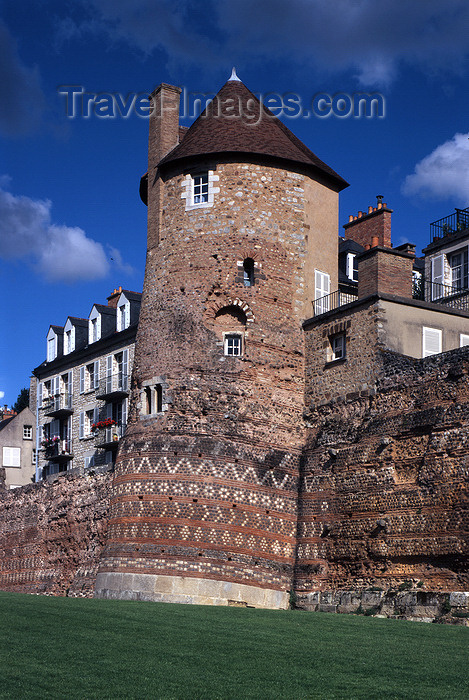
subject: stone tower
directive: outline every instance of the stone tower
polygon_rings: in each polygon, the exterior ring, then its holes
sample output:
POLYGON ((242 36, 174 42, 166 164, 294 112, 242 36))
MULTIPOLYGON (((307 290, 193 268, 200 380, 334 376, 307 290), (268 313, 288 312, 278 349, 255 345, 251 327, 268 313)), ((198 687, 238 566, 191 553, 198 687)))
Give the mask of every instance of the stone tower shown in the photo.
POLYGON ((275 608, 287 607, 296 551, 299 466, 304 440, 304 342, 301 323, 312 314, 312 301, 325 278, 337 289, 338 192, 348 184, 317 157, 274 117, 234 74, 188 131, 179 126, 179 89, 162 83, 153 93, 156 109, 150 121, 148 172, 141 182, 141 194, 148 207, 148 253, 134 369, 129 425, 116 464, 108 540, 97 578, 96 596, 216 604, 233 603, 275 608))

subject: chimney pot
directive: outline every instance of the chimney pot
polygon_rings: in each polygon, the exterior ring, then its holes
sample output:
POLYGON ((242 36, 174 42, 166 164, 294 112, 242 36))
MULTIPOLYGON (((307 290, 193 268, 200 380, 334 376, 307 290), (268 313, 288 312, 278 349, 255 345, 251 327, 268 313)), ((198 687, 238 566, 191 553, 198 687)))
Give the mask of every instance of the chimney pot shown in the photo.
POLYGON ((371 247, 377 247, 379 242, 379 240, 378 236, 373 236, 371 242, 371 247))
POLYGON ((353 215, 349 215, 349 222, 353 221, 354 219, 353 215))
POLYGON ((372 213, 373 209, 374 208, 370 205, 368 208, 368 214, 372 213))

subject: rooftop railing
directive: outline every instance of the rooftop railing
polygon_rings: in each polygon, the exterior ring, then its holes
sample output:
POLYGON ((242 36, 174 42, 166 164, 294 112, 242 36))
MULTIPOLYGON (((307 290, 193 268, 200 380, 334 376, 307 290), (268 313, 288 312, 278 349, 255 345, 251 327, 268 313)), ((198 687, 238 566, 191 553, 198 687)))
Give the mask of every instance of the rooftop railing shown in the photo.
POLYGON ((444 305, 457 310, 469 311, 469 289, 462 288, 436 283, 422 279, 414 282, 413 287, 413 298, 420 300, 444 305))
POLYGON ((313 306, 313 314, 315 317, 336 309, 346 304, 356 301, 358 297, 358 292, 356 287, 351 287, 345 291, 339 290, 332 293, 316 299, 312 302, 313 306))
POLYGON ((454 213, 436 221, 430 224, 431 243, 444 237, 454 235, 465 230, 469 229, 469 208, 461 209, 456 208, 454 213))

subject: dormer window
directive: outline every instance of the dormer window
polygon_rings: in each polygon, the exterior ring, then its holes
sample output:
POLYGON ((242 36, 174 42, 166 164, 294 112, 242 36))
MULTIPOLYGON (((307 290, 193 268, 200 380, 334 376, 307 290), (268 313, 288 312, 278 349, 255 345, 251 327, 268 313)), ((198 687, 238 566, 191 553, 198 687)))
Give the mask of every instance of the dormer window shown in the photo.
POLYGON ((56 338, 55 336, 52 338, 48 339, 47 344, 47 361, 49 362, 56 358, 56 338))
POLYGON ((50 362, 56 358, 58 354, 58 337, 55 331, 51 327, 47 336, 47 361, 50 362))
POLYGON ((97 309, 93 308, 89 318, 89 344, 93 343, 97 341, 101 338, 101 316, 97 309))
POLYGON ((120 303, 117 307, 117 331, 121 331, 129 327, 130 323, 130 303, 124 295, 121 295, 120 303))
POLYGON ((98 335, 97 318, 90 320, 91 327, 90 330, 91 335, 90 342, 96 342, 98 339, 98 335))
POLYGON ((75 350, 75 328, 71 321, 67 319, 64 329, 64 355, 71 353, 75 350))
POLYGON ((72 348, 72 332, 73 331, 69 330, 65 332, 64 343, 64 354, 67 354, 71 352, 72 348))

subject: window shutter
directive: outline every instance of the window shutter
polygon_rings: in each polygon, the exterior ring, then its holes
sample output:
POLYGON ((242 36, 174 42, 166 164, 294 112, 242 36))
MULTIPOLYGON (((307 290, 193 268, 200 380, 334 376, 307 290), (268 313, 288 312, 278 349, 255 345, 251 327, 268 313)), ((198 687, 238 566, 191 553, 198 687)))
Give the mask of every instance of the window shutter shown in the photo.
POLYGON ((6 467, 21 467, 21 448, 15 447, 3 447, 3 465, 6 467))
POLYGON ((114 356, 110 355, 106 357, 106 392, 109 393, 112 391, 112 375, 113 361, 113 357, 114 356))
POLYGON ((128 388, 128 349, 124 349, 122 355, 122 388, 125 392, 128 388))
POLYGON ((106 406, 106 418, 109 419, 109 418, 112 419, 112 403, 107 403, 106 406))
POLYGON ((425 357, 442 352, 442 331, 438 329, 423 327, 423 357, 425 357))
POLYGON ((93 388, 98 390, 99 384, 99 360, 98 360, 94 362, 94 375, 93 373, 94 384, 93 388))
POLYGON ((51 437, 60 437, 60 422, 58 419, 54 419, 51 423, 51 437))
POLYGON ((128 406, 128 400, 126 399, 125 398, 122 404, 122 432, 121 434, 123 435, 127 422, 128 406))
POLYGON ((83 438, 84 437, 85 423, 85 414, 84 412, 80 412, 79 417, 79 438, 83 438))
POLYGON ((432 259, 431 264, 432 288, 432 292, 431 296, 432 300, 434 299, 441 298, 444 294, 443 283, 444 285, 444 255, 442 254, 432 259))
POLYGON ((125 328, 128 328, 130 324, 130 303, 126 303, 125 306, 125 328))
POLYGON ((42 407, 43 399, 43 384, 44 383, 40 382, 38 384, 38 395, 37 399, 38 407, 40 408, 42 407))
POLYGON ((81 394, 85 392, 85 367, 83 366, 81 367, 80 368, 80 380, 79 382, 80 386, 79 390, 81 394))
POLYGON ((316 270, 315 271, 315 301, 314 306, 315 314, 319 314, 324 313, 329 310, 330 304, 330 300, 328 296, 330 292, 330 276, 326 273, 316 270))
POLYGON ((97 406, 95 406, 93 410, 93 423, 94 423, 98 422, 99 418, 99 410, 97 406))

